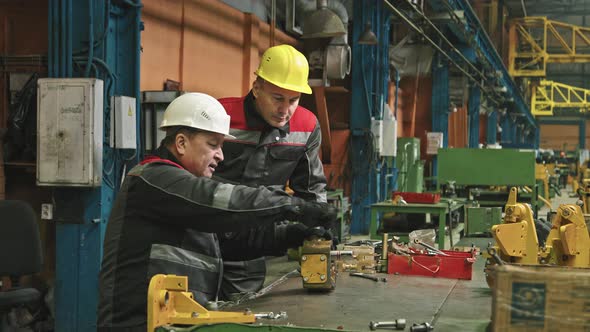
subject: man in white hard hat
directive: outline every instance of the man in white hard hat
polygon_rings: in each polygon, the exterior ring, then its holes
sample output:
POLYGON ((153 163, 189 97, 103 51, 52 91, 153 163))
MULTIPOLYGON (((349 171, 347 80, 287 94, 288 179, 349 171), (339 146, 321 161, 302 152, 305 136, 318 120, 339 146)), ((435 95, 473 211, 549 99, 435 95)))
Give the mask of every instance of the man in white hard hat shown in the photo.
POLYGON ((219 245, 216 233, 236 231, 245 234, 245 238, 236 238, 234 244, 235 250, 247 250, 254 255, 281 255, 290 247, 298 247, 308 235, 316 235, 314 226, 332 222, 336 215, 321 205, 308 203, 282 191, 221 183, 210 178, 223 158, 222 145, 229 132, 230 119, 221 104, 213 97, 200 93, 190 93, 178 97, 167 108, 160 128, 166 131, 167 135, 156 152, 129 171, 113 205, 106 231, 102 266, 100 276, 100 293, 98 313, 98 330, 146 331, 147 291, 150 278, 156 274, 174 274, 188 277, 189 287, 196 301, 204 305, 217 298, 223 271, 219 245), (274 225, 285 219, 301 221, 299 225, 274 225))
MULTIPOLYGON (((262 56, 251 91, 245 96, 219 99, 232 119, 230 133, 237 138, 227 140, 223 149, 226 158, 218 167, 215 176, 236 183, 252 186, 262 185, 285 189, 287 183, 297 197, 310 201, 326 202, 326 180, 319 154, 321 135, 319 122, 313 113, 298 104, 301 94, 311 94, 312 90, 308 84, 309 65, 304 55, 290 45, 279 45, 267 49, 262 56)), ((233 255, 229 256, 226 252, 234 253, 233 246, 233 236, 242 236, 233 232, 220 235, 222 254, 225 260, 222 292, 227 295, 258 291, 263 286, 266 268, 264 258, 249 259, 233 255)))

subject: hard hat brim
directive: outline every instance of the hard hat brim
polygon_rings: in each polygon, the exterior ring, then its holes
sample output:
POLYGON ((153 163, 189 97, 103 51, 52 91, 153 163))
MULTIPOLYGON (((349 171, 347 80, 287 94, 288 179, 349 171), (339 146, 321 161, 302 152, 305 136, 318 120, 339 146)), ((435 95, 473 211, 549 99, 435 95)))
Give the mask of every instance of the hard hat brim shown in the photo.
POLYGON ((271 79, 266 77, 266 75, 262 74, 257 71, 253 73, 267 82, 274 85, 287 90, 294 91, 306 94, 312 94, 312 90, 308 83, 304 86, 284 84, 284 83, 277 82, 271 79))

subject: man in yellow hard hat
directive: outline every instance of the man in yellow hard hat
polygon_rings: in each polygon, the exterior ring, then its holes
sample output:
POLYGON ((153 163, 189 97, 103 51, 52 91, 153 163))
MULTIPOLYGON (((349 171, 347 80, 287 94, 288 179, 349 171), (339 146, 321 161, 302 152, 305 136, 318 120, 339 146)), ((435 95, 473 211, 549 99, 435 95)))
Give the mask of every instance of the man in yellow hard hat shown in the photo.
POLYGON ((100 275, 100 290, 97 327, 99 331, 147 331, 147 292, 150 279, 157 274, 174 274, 188 277, 188 287, 197 302, 205 306, 210 301, 223 298, 219 291, 223 270, 217 233, 234 232, 242 234, 233 241, 233 250, 251 255, 283 255, 287 249, 301 245, 306 237, 316 235, 314 226, 331 223, 335 216, 334 211, 326 211, 324 206, 287 195, 284 191, 261 187, 257 188, 218 182, 210 178, 224 158, 222 147, 224 139, 234 139, 229 133, 230 119, 223 107, 214 97, 200 93, 189 93, 176 98, 166 109, 160 128, 166 131, 166 136, 154 154, 129 171, 114 202, 105 234, 104 253, 100 275), (285 225, 279 223, 287 217, 302 223, 285 225))
MULTIPOLYGON (((252 186, 269 186, 284 189, 287 183, 294 192, 294 196, 310 201, 326 202, 326 182, 321 161, 318 155, 321 141, 320 125, 315 115, 299 105, 301 93, 311 94, 312 90, 308 84, 309 65, 304 55, 290 45, 279 45, 267 49, 262 56, 252 88, 246 96, 220 99, 221 103, 231 117, 230 133, 237 138, 226 140, 223 149, 225 158, 216 171, 215 176, 231 182, 252 186)), ((221 249, 225 259, 225 272, 222 287, 222 293, 229 294, 258 291, 264 283, 265 269, 265 259, 255 259, 247 260, 243 257, 225 255, 225 251, 232 251, 232 238, 240 234, 230 233, 220 236, 221 249)))

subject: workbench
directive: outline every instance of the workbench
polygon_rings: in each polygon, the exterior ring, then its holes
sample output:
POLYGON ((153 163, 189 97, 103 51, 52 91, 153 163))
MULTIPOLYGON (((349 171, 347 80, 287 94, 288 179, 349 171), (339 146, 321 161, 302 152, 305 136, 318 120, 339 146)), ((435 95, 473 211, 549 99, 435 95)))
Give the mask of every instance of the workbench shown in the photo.
MULTIPOLYGON (((438 243, 439 249, 444 249, 445 237, 446 215, 453 211, 462 208, 465 204, 465 200, 441 200, 440 202, 431 204, 418 204, 414 203, 402 204, 394 204, 390 201, 381 202, 370 205, 371 217, 369 231, 370 239, 380 239, 379 235, 377 234, 379 217, 379 213, 402 213, 425 214, 438 215, 438 243)), ((452 248, 452 243, 449 244, 452 248)))
MULTIPOLYGON (((491 315, 491 292, 487 286, 483 272, 485 260, 480 255, 473 267, 473 280, 461 280, 387 274, 376 274, 386 278, 387 282, 375 282, 371 280, 351 276, 343 271, 338 276, 336 290, 326 293, 310 292, 302 287, 302 279, 293 273, 260 297, 222 310, 242 312, 247 308, 256 313, 285 311, 289 318, 274 320, 261 320, 251 325, 233 324, 215 324, 172 329, 176 332, 191 331, 228 331, 280 331, 285 332, 326 331, 369 331, 369 321, 391 321, 401 318, 407 319, 405 331, 409 331, 411 325, 426 322, 434 324, 434 331, 458 331, 481 332, 486 331, 491 315)), ((458 245, 469 245, 474 242, 477 246, 485 246, 489 239, 471 238, 463 238, 458 245)), ((298 266, 297 261, 293 264, 282 268, 291 271, 298 266)), ((162 328, 158 331, 171 331, 171 328, 162 328)))

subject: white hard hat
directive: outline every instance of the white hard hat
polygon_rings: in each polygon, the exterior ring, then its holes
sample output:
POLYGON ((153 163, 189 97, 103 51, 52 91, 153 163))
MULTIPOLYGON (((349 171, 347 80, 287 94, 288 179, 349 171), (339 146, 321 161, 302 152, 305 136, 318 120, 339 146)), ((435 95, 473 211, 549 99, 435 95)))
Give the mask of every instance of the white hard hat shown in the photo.
POLYGON ((171 102, 166 109, 161 123, 159 128, 164 130, 168 127, 179 126, 183 126, 223 134, 228 138, 235 139, 235 136, 229 135, 230 121, 230 117, 226 112, 224 108, 218 100, 211 96, 203 93, 187 93, 178 97, 171 102))

